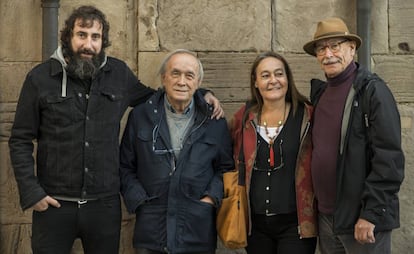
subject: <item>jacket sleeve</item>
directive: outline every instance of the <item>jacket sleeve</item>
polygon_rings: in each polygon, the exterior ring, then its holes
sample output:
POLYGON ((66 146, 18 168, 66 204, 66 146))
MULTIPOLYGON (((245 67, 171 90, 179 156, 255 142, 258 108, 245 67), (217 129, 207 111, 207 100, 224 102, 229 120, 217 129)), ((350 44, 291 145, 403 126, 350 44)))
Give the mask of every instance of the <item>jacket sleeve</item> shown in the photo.
POLYGON ((217 207, 221 206, 221 201, 223 197, 223 179, 222 175, 223 173, 234 169, 234 161, 232 157, 232 148, 231 137, 228 129, 226 120, 224 118, 219 120, 211 120, 213 121, 217 121, 217 126, 213 129, 209 130, 216 132, 220 131, 220 135, 218 137, 218 152, 213 166, 215 171, 214 175, 207 188, 204 194, 209 196, 213 198, 217 207))
POLYGON ((369 98, 369 130, 368 128, 369 143, 368 154, 372 154, 368 162, 369 166, 362 199, 362 209, 360 217, 365 219, 376 225, 381 224, 387 224, 387 218, 393 219, 398 221, 398 206, 398 198, 397 194, 404 178, 404 155, 401 146, 401 132, 400 117, 395 100, 391 92, 383 80, 377 80, 374 85, 373 89, 367 90, 369 98))
MULTIPOLYGON (((243 132, 242 134, 243 124, 243 116, 246 109, 245 105, 242 106, 242 107, 238 109, 229 122, 229 127, 233 144, 232 143, 233 149, 233 158, 235 162, 238 162, 238 160, 242 138, 243 132)), ((236 168, 238 164, 239 163, 236 163, 236 168)))
POLYGON ((120 171, 121 191, 127 210, 131 213, 135 213, 136 209, 144 202, 148 201, 148 196, 145 190, 140 182, 137 177, 137 158, 136 139, 137 135, 136 132, 137 130, 136 121, 138 121, 134 113, 136 111, 132 111, 129 116, 125 130, 123 136, 121 143, 120 150, 120 171))
POLYGON ((35 163, 33 155, 34 149, 33 140, 36 140, 38 136, 38 131, 40 122, 39 119, 40 112, 39 107, 39 95, 37 90, 32 81, 31 73, 29 73, 26 78, 21 91, 18 102, 13 126, 11 131, 11 135, 9 142, 10 155, 13 168, 19 191, 20 199, 20 203, 23 210, 27 209, 31 207, 47 195, 39 183, 35 173, 35 163))

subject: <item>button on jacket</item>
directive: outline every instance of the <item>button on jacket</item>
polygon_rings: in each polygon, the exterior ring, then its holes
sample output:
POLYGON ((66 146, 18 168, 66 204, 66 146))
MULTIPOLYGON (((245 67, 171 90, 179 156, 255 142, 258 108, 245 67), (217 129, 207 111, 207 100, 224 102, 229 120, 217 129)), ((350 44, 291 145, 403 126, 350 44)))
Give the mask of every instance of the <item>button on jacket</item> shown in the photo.
POLYGON ((125 63, 115 58, 107 57, 98 74, 91 82, 89 90, 84 81, 66 75, 65 66, 61 50, 59 47, 52 58, 34 68, 28 74, 22 88, 16 112, 14 124, 9 142, 11 159, 19 189, 21 206, 26 209, 32 206, 47 195, 81 198, 97 198, 119 193, 119 140, 120 120, 128 106, 132 106, 144 101, 153 94, 155 90, 142 85, 125 63), (36 159, 37 177, 34 172, 35 165, 33 155, 33 140, 37 141, 36 159))
POLYGON ((209 195, 219 207, 223 194, 222 172, 232 170, 234 166, 230 134, 225 119, 210 119, 211 109, 197 90, 194 96, 195 117, 194 123, 184 141, 179 157, 176 159, 171 145, 169 131, 165 114, 163 89, 156 94, 144 104, 137 106, 130 114, 128 122, 122 141, 120 158, 121 191, 127 208, 130 213, 136 213, 136 220, 133 243, 136 248, 144 248, 162 252, 166 250, 170 253, 194 253, 212 251, 216 248, 217 237, 215 225, 216 207, 199 200, 204 196, 209 195))

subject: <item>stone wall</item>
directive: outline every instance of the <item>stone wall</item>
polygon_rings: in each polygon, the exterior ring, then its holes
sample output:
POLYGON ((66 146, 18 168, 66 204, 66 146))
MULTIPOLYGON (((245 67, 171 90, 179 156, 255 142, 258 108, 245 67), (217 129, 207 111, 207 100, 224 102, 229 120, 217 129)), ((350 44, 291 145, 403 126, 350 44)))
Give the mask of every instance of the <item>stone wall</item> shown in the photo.
MULTIPOLYGON (((203 86, 213 89, 218 98, 222 101, 228 118, 248 98, 249 68, 257 52, 271 49, 283 53, 292 66, 296 83, 304 95, 309 93, 308 81, 313 77, 324 78, 314 58, 307 55, 302 51, 303 44, 311 39, 318 19, 330 16, 339 16, 349 24, 351 32, 356 30, 356 0, 311 0, 307 1, 295 0, 286 1, 266 0, 210 0, 206 1, 178 0, 171 1, 165 0, 60 0, 59 30, 71 10, 81 4, 95 4, 106 13, 111 25, 110 37, 112 44, 107 53, 126 61, 144 83, 155 88, 159 83, 157 72, 160 61, 168 51, 178 48, 187 48, 198 52, 205 68, 205 78, 203 86)), ((0 253, 13 254, 30 253, 31 211, 21 211, 8 152, 7 142, 14 116, 14 112, 20 89, 26 74, 32 67, 41 62, 42 34, 42 17, 41 0, 20 1, 0 0, 0 253)), ((372 69, 387 81, 396 98, 401 113, 403 145, 406 156, 406 176, 400 192, 401 206, 401 227, 393 232, 393 253, 405 253, 414 247, 414 202, 412 197, 414 193, 413 171, 414 137, 413 119, 414 115, 414 50, 409 47, 414 47, 414 2, 405 0, 372 0, 371 30, 372 48, 372 69)), ((120 254, 134 253, 131 246, 133 217, 124 212, 120 254)), ((84 253, 78 241, 71 253, 84 253)), ((231 253, 220 246, 218 253, 231 253)))

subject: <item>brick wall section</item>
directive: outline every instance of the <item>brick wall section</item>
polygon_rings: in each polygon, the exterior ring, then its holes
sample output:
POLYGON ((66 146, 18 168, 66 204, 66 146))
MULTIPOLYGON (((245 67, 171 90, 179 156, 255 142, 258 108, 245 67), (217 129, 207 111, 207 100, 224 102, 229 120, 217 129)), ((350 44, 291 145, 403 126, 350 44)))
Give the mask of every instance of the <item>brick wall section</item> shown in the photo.
MULTIPOLYGON (((292 67, 297 86, 307 96, 309 92, 309 79, 315 77, 324 78, 314 58, 303 53, 302 45, 311 39, 318 17, 339 16, 346 20, 354 33, 356 28, 356 1, 342 0, 321 1, 317 0, 301 1, 251 0, 218 0, 204 1, 182 0, 169 1, 149 0, 72 0, 60 0, 59 30, 71 10, 81 4, 95 4, 106 13, 111 25, 110 37, 112 44, 107 53, 126 61, 144 83, 155 88, 159 86, 158 67, 167 51, 179 48, 187 48, 198 52, 205 69, 204 87, 211 88, 223 103, 228 119, 249 95, 249 77, 250 65, 257 52, 272 49, 285 55, 292 67)), ((21 211, 9 156, 7 142, 14 116, 14 111, 21 86, 27 72, 41 61, 42 25, 41 0, 24 1, 2 0, 0 4, 0 187, 0 253, 13 254, 30 253, 31 211, 21 211)), ((371 31, 372 69, 387 81, 398 102, 403 130, 403 146, 406 156, 406 176, 400 192, 401 206, 401 228, 393 232, 393 253, 405 253, 414 247, 414 204, 413 200, 414 186, 413 156, 414 152, 414 70, 414 1, 398 0, 372 0, 371 31)), ((134 253, 131 244, 134 219, 124 211, 120 253, 125 254, 134 253)), ((71 254, 83 254, 81 243, 77 240, 71 254)), ((233 251, 225 250, 220 244, 217 253, 245 253, 241 250, 233 251)))

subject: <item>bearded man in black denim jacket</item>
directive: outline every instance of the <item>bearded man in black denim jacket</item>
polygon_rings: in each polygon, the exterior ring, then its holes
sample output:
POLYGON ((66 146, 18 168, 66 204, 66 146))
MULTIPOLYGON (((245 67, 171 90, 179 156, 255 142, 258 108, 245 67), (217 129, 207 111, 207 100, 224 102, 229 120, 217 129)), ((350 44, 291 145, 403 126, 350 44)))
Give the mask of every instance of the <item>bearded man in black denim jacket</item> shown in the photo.
MULTIPOLYGON (((119 247, 121 212, 119 193, 120 189, 119 174, 119 143, 120 121, 127 108, 143 102, 153 94, 154 90, 142 84, 124 62, 115 58, 106 56, 105 50, 110 44, 108 36, 109 25, 104 14, 93 6, 82 6, 75 10, 65 22, 65 26, 61 33, 61 45, 55 52, 50 59, 35 67, 28 74, 22 88, 16 111, 15 119, 9 143, 11 158, 19 190, 22 209, 33 208, 32 243, 33 253, 69 253, 76 238, 81 239, 85 253, 118 253, 119 247), (34 148, 33 141, 37 141, 37 150, 36 171, 33 155, 34 148)), ((221 117, 222 111, 217 100, 209 94, 209 101, 214 103, 217 114, 221 117)))

